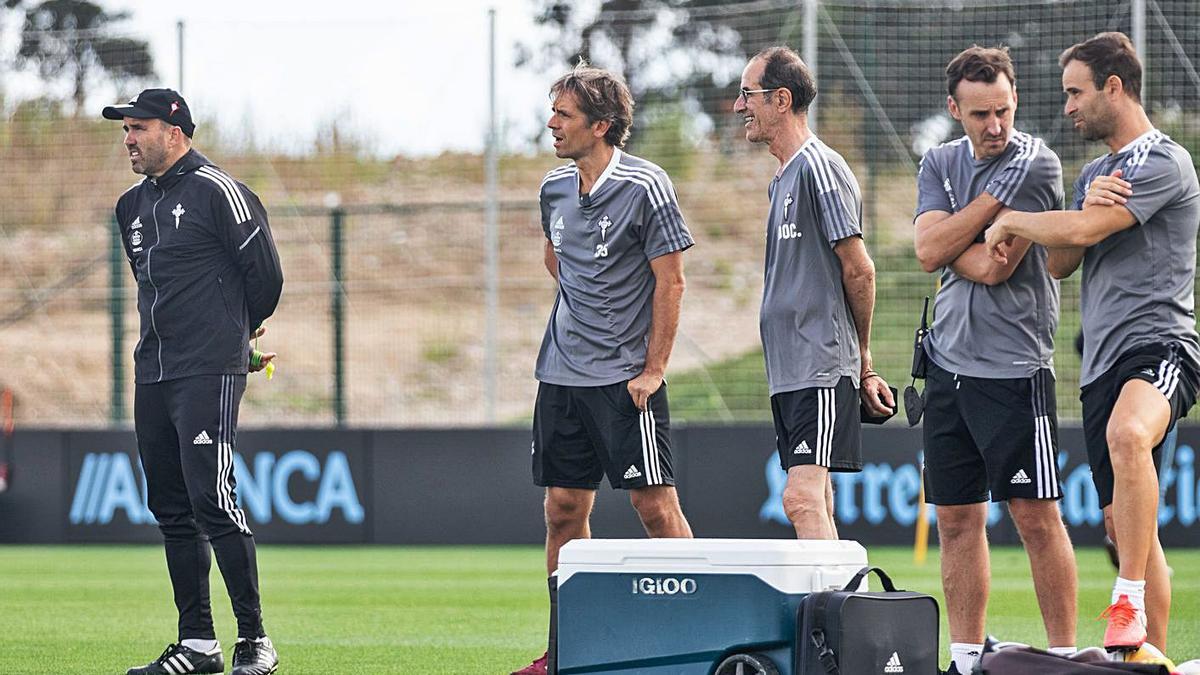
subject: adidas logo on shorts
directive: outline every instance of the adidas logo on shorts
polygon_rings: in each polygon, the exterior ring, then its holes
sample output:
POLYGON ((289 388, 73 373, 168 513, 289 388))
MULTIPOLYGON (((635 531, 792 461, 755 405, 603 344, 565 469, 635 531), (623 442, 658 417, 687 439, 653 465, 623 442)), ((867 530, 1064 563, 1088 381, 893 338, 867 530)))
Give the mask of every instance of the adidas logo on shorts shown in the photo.
POLYGON ((638 470, 636 466, 631 465, 624 474, 624 479, 628 480, 642 477, 642 473, 638 470))
POLYGON ((903 673, 904 669, 897 652, 894 651, 890 658, 888 660, 884 669, 884 673, 903 673))
POLYGON ((193 442, 194 445, 211 445, 213 442, 209 435, 207 434, 206 430, 202 430, 199 435, 196 436, 193 442))
POLYGON ((802 440, 800 444, 795 448, 794 454, 812 454, 812 450, 807 444, 805 440, 802 440))
POLYGON ((1010 481, 1011 484, 1028 484, 1032 482, 1023 469, 1020 469, 1012 478, 1010 481))

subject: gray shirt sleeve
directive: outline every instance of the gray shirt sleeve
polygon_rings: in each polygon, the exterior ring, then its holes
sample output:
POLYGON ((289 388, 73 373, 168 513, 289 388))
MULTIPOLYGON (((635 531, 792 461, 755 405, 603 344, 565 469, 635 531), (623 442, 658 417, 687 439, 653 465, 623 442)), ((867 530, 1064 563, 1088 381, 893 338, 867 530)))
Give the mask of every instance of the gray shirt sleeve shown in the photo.
POLYGON ((989 193, 999 201, 1011 208, 1017 208, 1012 204, 1022 185, 1026 180, 1037 161, 1043 154, 1042 149, 1043 145, 1041 139, 1019 134, 1015 134, 1012 142, 1018 144, 1018 149, 1006 167, 994 176, 985 189, 989 193))
POLYGON ((1064 201, 1061 164, 1056 154, 1044 148, 1029 166, 1027 176, 1017 191, 1012 196, 1007 206, 1017 211, 1036 212, 1061 209, 1064 201))
POLYGON ((1151 152, 1140 165, 1124 167, 1123 178, 1131 184, 1132 193, 1125 206, 1135 217, 1139 224, 1144 225, 1162 208, 1176 199, 1184 187, 1178 165, 1169 153, 1151 152))
POLYGON ((694 242, 683 218, 673 186, 665 173, 657 173, 654 180, 650 182, 642 205, 643 209, 640 234, 644 253, 649 260, 671 253, 689 248, 694 242))
MULTIPOLYGON (((812 171, 801 171, 798 176, 797 194, 813 194, 817 196, 815 204, 818 226, 831 247, 843 239, 862 234, 859 205, 855 204, 857 191, 847 183, 845 177, 827 161, 818 161, 811 167, 812 171)), ((820 155, 819 160, 826 159, 820 155)))
POLYGON ((913 219, 929 211, 941 211, 953 214, 954 208, 944 187, 945 175, 935 149, 930 149, 922 158, 917 178, 918 193, 916 211, 913 219))
POLYGON ((1082 210, 1087 188, 1091 180, 1091 165, 1084 168, 1074 183, 1073 188, 1073 197, 1071 210, 1082 210))
POLYGON ((545 185, 543 185, 539 192, 539 201, 541 225, 546 238, 549 239, 551 235, 550 230, 550 207, 548 203, 545 185))

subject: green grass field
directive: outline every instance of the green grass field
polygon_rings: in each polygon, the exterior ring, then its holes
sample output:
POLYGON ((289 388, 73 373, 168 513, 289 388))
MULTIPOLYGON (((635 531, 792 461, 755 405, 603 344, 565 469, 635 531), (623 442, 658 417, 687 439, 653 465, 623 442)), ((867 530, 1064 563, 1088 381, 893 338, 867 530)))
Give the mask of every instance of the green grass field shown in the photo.
MULTIPOLYGON (((259 552, 266 625, 281 654, 281 673, 504 673, 529 661, 544 649, 545 591, 541 550, 531 547, 261 547, 259 552)), ((27 547, 0 546, 0 673, 123 673, 127 667, 153 659, 174 637, 175 616, 161 548, 150 546, 27 547)), ((1025 556, 1018 548, 993 550, 993 589, 988 630, 1000 637, 1045 646, 1025 556)), ((1200 657, 1200 550, 1168 551, 1174 570, 1174 616, 1169 653, 1181 660, 1200 657)), ((1113 572, 1099 549, 1080 549, 1080 646, 1098 644, 1103 626, 1093 618, 1106 606, 1113 572)), ((871 562, 888 570, 900 586, 941 596, 936 550, 924 566, 915 566, 908 548, 874 548, 869 551, 871 562)), ((214 566, 212 585, 218 636, 227 650, 235 638, 228 600, 214 566)), ((947 645, 943 616, 942 649, 947 645)))

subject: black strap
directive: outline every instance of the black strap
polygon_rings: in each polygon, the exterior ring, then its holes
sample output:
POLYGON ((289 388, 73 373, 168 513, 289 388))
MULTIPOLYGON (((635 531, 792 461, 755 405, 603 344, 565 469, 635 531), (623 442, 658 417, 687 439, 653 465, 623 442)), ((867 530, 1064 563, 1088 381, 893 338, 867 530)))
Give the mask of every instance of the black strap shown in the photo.
POLYGON ((825 635, 822 629, 818 628, 812 631, 810 635, 811 640, 818 651, 818 658, 827 673, 831 675, 840 675, 840 671, 838 667, 834 653, 828 646, 826 642, 825 635))
POLYGON ((864 578, 874 571, 882 583, 885 592, 897 592, 897 589, 890 578, 882 569, 872 566, 868 566, 862 568, 847 584, 842 591, 857 591, 864 578))

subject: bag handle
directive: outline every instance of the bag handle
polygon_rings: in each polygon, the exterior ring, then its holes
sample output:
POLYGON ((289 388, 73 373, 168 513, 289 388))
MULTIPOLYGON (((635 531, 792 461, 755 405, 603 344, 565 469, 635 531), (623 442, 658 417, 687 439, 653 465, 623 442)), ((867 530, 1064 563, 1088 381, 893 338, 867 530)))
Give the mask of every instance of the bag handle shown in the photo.
POLYGON ((897 589, 891 579, 881 568, 873 566, 868 566, 863 568, 857 573, 856 573, 843 589, 843 591, 857 591, 864 578, 868 576, 871 572, 875 572, 882 584, 885 592, 897 592, 897 589))

